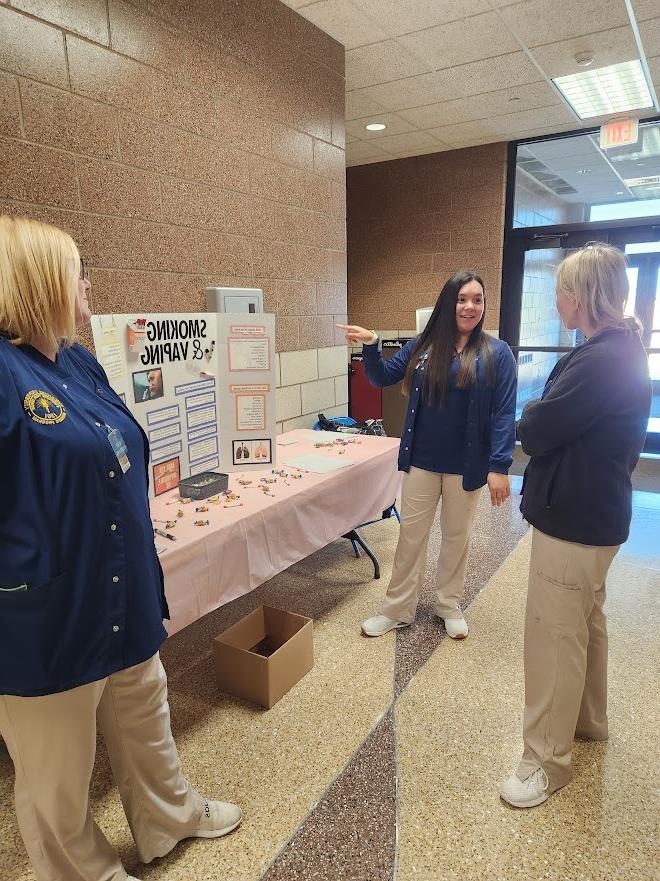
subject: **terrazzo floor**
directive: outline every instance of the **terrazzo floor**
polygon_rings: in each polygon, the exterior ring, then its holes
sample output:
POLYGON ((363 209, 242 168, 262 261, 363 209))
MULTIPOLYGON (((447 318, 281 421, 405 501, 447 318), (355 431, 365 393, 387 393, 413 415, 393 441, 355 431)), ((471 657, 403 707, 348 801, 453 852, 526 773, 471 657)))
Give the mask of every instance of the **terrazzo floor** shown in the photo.
MULTIPOLYGON (((248 595, 222 608, 169 639, 161 653, 169 678, 173 728, 184 767, 193 783, 206 795, 238 801, 246 814, 242 828, 223 840, 183 842, 166 858, 144 867, 139 862, 114 785, 101 738, 92 785, 93 812, 130 872, 144 881, 405 881, 482 881, 606 881, 650 881, 657 878, 659 812, 657 798, 659 706, 656 691, 659 671, 660 495, 636 492, 632 536, 615 561, 609 583, 611 738, 607 744, 577 744, 575 781, 539 808, 526 812, 509 809, 497 798, 497 783, 519 756, 522 707, 522 627, 529 534, 517 510, 517 497, 495 510, 481 497, 468 565, 465 602, 472 633, 464 642, 451 642, 431 612, 432 580, 440 537, 437 522, 432 533, 425 584, 415 625, 379 639, 361 638, 359 622, 374 612, 388 582, 398 530, 394 519, 368 527, 364 534, 381 561, 382 579, 375 582, 368 558, 354 559, 349 542, 339 540, 248 595), (211 638, 263 602, 315 618, 315 666, 311 672, 269 712, 220 693, 213 679, 211 638)), ((15 823, 12 800, 13 769, 0 745, 0 881, 34 881, 15 823)))

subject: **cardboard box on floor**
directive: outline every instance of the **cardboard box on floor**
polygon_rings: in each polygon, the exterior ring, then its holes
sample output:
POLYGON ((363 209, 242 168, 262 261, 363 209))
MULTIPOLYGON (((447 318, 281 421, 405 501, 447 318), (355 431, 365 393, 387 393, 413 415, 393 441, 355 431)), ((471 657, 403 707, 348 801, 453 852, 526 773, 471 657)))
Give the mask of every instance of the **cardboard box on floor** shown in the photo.
POLYGON ((216 675, 222 690, 269 709, 300 680, 313 666, 313 621, 309 618, 267 606, 261 606, 214 639, 214 648, 216 675))

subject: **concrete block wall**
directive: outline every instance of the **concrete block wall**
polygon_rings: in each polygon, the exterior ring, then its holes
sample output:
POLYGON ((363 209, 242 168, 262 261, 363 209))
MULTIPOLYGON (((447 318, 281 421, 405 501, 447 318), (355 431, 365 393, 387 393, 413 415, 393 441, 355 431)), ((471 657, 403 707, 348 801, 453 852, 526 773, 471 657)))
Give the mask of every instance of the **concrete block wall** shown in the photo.
POLYGON ((276 360, 277 412, 277 433, 300 428, 311 428, 317 420, 319 411, 328 416, 348 415, 348 351, 345 345, 278 353, 276 360))

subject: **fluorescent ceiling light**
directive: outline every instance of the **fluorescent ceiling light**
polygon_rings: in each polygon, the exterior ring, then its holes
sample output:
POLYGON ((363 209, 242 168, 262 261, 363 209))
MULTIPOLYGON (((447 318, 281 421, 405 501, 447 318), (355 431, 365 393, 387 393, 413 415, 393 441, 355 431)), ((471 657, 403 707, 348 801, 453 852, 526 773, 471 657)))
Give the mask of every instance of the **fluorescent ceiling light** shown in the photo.
POLYGON ((585 119, 633 110, 653 107, 653 100, 639 59, 553 79, 554 83, 579 117, 585 119))
POLYGON ((381 131, 386 128, 386 124, 376 122, 370 123, 366 125, 366 129, 372 131, 381 131))

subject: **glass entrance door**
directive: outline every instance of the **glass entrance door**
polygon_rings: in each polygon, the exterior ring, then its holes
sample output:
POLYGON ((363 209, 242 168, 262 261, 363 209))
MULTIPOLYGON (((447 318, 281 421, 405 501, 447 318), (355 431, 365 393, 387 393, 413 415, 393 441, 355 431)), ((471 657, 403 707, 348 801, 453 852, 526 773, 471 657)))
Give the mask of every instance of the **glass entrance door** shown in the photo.
POLYGON ((511 344, 518 361, 518 386, 517 413, 518 417, 527 401, 540 396, 552 368, 565 353, 584 342, 584 336, 578 331, 569 331, 563 326, 556 308, 555 281, 558 266, 568 253, 594 239, 611 243, 625 251, 629 261, 628 275, 630 290, 626 311, 639 319, 643 327, 643 341, 649 353, 649 367, 654 386, 654 396, 646 450, 660 452, 660 240, 660 228, 650 226, 609 229, 569 229, 552 234, 538 234, 516 229, 510 251, 516 256, 504 281, 503 298, 509 302, 501 317, 501 336, 511 344))
POLYGON ((630 312, 640 320, 643 326, 643 341, 649 352, 649 371, 653 385, 653 399, 648 431, 655 436, 649 440, 655 446, 656 435, 660 441, 660 242, 655 241, 629 244, 624 247, 630 266, 628 271, 632 295, 634 283, 634 309, 630 312))

